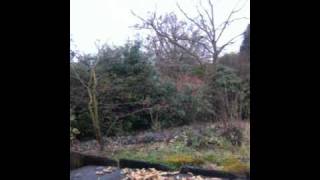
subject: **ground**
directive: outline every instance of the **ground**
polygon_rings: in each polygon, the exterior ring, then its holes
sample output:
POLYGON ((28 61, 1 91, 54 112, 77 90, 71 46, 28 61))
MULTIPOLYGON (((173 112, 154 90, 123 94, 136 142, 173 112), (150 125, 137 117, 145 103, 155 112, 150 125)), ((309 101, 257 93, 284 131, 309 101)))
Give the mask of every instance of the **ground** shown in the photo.
POLYGON ((211 178, 200 176, 193 175, 192 173, 186 174, 179 174, 179 172, 168 172, 158 171, 154 169, 120 169, 113 167, 90 166, 87 166, 71 171, 70 176, 70 180, 98 180, 96 179, 103 180, 145 180, 188 180, 225 180, 221 178, 211 178))
POLYGON ((99 153, 97 144, 95 140, 83 142, 79 142, 70 147, 74 150, 89 154, 100 155, 115 159, 126 158, 124 159, 143 160, 150 162, 161 163, 170 167, 176 170, 182 165, 193 165, 208 169, 213 169, 222 170, 235 173, 242 174, 246 173, 250 171, 250 122, 236 121, 230 125, 231 128, 224 128, 222 124, 216 123, 195 124, 186 126, 168 129, 160 131, 152 131, 142 132, 131 136, 113 137, 105 138, 105 151, 99 153))

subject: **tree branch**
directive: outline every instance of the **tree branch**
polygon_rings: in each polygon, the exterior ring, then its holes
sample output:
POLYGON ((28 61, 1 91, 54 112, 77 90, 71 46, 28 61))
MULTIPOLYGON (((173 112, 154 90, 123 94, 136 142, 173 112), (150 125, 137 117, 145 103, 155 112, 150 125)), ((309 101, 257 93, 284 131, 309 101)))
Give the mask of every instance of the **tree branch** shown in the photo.
POLYGON ((177 2, 177 5, 178 9, 182 12, 185 17, 192 22, 200 29, 206 33, 208 37, 209 37, 213 36, 203 27, 193 19, 189 17, 186 13, 186 11, 185 13, 177 2))
POLYGON ((246 1, 243 6, 242 6, 238 9, 236 9, 237 4, 241 1, 239 0, 238 3, 237 3, 229 14, 226 20, 225 22, 224 20, 223 26, 220 32, 217 37, 216 42, 218 42, 225 30, 228 24, 229 25, 231 23, 231 19, 233 15, 240 11, 244 6, 246 4, 247 0, 246 1))
POLYGON ((70 66, 74 73, 75 73, 76 77, 84 87, 88 88, 88 85, 83 81, 78 73, 75 69, 72 63, 71 62, 70 66))
POLYGON ((243 33, 242 33, 240 34, 239 34, 230 39, 230 40, 223 45, 219 48, 218 53, 221 53, 224 48, 229 45, 235 43, 233 41, 237 38, 243 35, 243 33))

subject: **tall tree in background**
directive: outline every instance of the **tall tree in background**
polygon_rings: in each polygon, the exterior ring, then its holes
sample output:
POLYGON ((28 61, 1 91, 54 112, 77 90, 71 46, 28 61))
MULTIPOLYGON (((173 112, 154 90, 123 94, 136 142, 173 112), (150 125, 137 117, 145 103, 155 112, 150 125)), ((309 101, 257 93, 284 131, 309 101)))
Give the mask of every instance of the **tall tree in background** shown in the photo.
MULTIPOLYGON (((195 28, 191 31, 197 32, 197 36, 192 36, 182 33, 178 36, 165 30, 167 26, 164 26, 166 19, 157 16, 155 12, 145 19, 141 17, 132 12, 136 16, 144 23, 138 28, 151 29, 159 38, 163 38, 176 47, 181 49, 187 54, 194 56, 200 62, 211 58, 211 62, 215 64, 218 60, 219 56, 228 46, 233 44, 237 38, 243 35, 242 33, 230 38, 224 42, 221 40, 229 26, 236 21, 248 18, 244 17, 239 17, 235 18, 234 16, 242 9, 246 2, 239 8, 237 8, 238 2, 236 5, 231 11, 226 18, 221 24, 216 24, 215 10, 214 5, 212 0, 208 0, 207 5, 202 5, 201 1, 199 1, 199 6, 195 7, 199 16, 195 18, 190 17, 177 3, 178 8, 182 13, 191 23, 195 28), (196 44, 202 47, 202 52, 194 53, 190 50, 191 45, 186 45, 186 41, 190 44, 196 44)), ((172 21, 174 27, 179 27, 178 21, 172 21)))
POLYGON ((242 93, 241 100, 242 104, 241 108, 242 116, 243 119, 248 119, 250 115, 250 24, 249 24, 244 34, 244 38, 242 44, 240 48, 240 58, 238 63, 240 66, 239 71, 239 75, 242 79, 241 88, 242 86, 242 93))
POLYGON ((246 31, 244 33, 244 38, 240 48, 240 53, 243 54, 250 55, 250 23, 247 27, 246 31))
POLYGON ((250 71, 250 23, 247 27, 247 28, 243 35, 243 39, 242 43, 240 47, 239 60, 238 64, 239 66, 239 74, 242 78, 247 79, 249 79, 250 71))

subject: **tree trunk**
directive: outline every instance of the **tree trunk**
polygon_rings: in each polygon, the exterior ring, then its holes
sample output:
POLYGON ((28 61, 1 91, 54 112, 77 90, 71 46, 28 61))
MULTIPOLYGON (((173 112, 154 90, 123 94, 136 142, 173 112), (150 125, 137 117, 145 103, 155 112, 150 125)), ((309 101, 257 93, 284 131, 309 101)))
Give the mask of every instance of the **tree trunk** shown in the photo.
POLYGON ((89 110, 90 114, 92 120, 96 138, 98 142, 100 147, 100 151, 103 151, 104 149, 104 145, 101 132, 99 121, 98 110, 98 106, 96 94, 96 87, 97 83, 95 75, 95 68, 91 69, 90 78, 90 83, 88 87, 89 102, 88 105, 89 110))

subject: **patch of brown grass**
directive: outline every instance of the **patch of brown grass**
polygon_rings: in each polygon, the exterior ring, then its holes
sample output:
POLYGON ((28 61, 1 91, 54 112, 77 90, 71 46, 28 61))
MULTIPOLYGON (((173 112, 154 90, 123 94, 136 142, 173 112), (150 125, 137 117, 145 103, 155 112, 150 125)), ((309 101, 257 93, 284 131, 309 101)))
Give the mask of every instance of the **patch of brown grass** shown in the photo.
POLYGON ((197 158, 191 155, 185 154, 172 154, 174 155, 169 155, 163 160, 167 163, 172 164, 177 166, 186 165, 199 165, 205 163, 199 158, 197 158))
POLYGON ((221 164, 223 168, 221 168, 225 171, 234 173, 239 174, 244 174, 250 171, 248 165, 247 165, 239 160, 238 158, 232 157, 227 159, 221 164))

